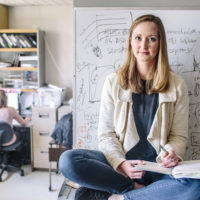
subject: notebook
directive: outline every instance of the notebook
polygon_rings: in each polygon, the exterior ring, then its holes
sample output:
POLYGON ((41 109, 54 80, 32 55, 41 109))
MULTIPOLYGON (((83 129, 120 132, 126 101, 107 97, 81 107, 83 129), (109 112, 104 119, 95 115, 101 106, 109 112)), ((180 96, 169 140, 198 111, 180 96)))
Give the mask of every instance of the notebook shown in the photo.
POLYGON ((188 160, 190 161, 185 161, 179 162, 179 164, 175 167, 171 168, 167 168, 160 165, 160 163, 156 163, 147 161, 143 161, 144 164, 143 165, 141 164, 135 165, 135 168, 141 170, 150 171, 158 173, 166 174, 171 175, 175 178, 191 178, 200 179, 200 160, 188 160))

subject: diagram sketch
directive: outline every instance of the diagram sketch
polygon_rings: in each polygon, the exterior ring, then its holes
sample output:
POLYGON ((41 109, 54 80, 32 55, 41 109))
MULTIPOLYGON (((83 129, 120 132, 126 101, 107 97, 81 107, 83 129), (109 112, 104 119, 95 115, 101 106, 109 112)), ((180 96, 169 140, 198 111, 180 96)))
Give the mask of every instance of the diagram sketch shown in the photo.
POLYGON ((96 44, 98 44, 102 42, 102 41, 106 43, 111 43, 115 40, 116 40, 120 41, 121 40, 116 38, 121 38, 121 36, 126 35, 128 31, 127 26, 128 23, 131 23, 132 19, 131 18, 131 12, 126 12, 120 13, 122 12, 116 12, 118 13, 106 14, 97 14, 96 13, 95 18, 90 18, 92 19, 90 23, 83 28, 79 36, 80 36, 81 40, 81 44, 86 48, 91 46, 94 53, 97 57, 101 57, 101 49, 99 45, 96 44))
POLYGON ((75 116, 75 123, 74 148, 98 149, 98 142, 97 135, 99 112, 101 97, 101 92, 106 76, 111 73, 117 71, 122 65, 126 55, 127 44, 129 33, 129 29, 134 19, 143 14, 153 14, 159 16, 163 22, 166 30, 169 60, 170 66, 173 71, 179 74, 185 79, 188 89, 188 93, 190 101, 189 112, 189 142, 186 155, 186 159, 200 159, 200 25, 197 20, 200 16, 200 11, 194 10, 130 10, 126 9, 122 10, 111 9, 105 10, 98 9, 80 10, 77 9, 75 13, 75 88, 74 92, 75 98, 75 106, 74 110, 75 116))

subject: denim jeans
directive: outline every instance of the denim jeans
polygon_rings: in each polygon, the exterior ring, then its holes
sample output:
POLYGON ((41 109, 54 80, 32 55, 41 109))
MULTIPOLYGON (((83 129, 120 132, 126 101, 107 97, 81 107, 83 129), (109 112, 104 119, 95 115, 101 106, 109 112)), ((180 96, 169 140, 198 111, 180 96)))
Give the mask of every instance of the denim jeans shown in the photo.
POLYGON ((104 155, 99 151, 79 149, 75 149, 66 151, 62 154, 59 160, 59 166, 61 171, 64 176, 70 180, 75 182, 85 187, 108 192, 112 194, 123 194, 125 200, 158 200, 200 200, 200 180, 192 179, 175 179, 171 176, 159 174, 148 172, 146 172, 143 178, 139 180, 132 180, 123 176, 115 171, 110 165, 107 161, 104 155), (147 186, 141 189, 133 190, 135 181, 147 185, 147 186))

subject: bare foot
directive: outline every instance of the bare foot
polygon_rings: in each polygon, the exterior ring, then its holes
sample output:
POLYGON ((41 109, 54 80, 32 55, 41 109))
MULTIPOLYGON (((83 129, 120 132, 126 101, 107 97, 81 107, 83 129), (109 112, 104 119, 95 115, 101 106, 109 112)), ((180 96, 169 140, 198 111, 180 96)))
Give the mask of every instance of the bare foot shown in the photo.
POLYGON ((111 196, 107 199, 110 200, 123 200, 123 195, 117 195, 115 194, 111 196))
POLYGON ((134 189, 139 189, 145 187, 144 185, 140 184, 135 182, 135 186, 134 189))

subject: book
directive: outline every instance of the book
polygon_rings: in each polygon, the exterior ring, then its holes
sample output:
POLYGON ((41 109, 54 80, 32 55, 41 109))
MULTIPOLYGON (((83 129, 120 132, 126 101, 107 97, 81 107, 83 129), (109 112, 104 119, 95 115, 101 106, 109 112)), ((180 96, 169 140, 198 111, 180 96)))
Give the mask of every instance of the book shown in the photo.
POLYGON ((200 160, 190 160, 188 161, 182 161, 176 166, 172 168, 167 168, 160 165, 160 163, 156 163, 147 161, 143 161, 144 164, 140 164, 133 166, 137 169, 141 170, 148 171, 165 174, 170 175, 171 175, 175 178, 191 178, 200 179, 200 160))
POLYGON ((20 63, 19 58, 20 54, 18 53, 17 52, 14 56, 12 63, 12 66, 20 66, 20 63))

